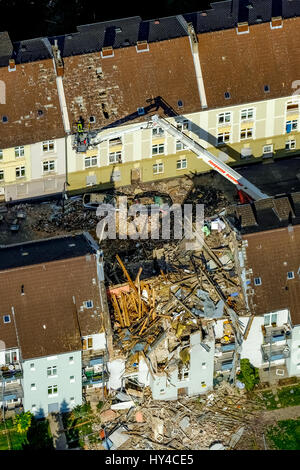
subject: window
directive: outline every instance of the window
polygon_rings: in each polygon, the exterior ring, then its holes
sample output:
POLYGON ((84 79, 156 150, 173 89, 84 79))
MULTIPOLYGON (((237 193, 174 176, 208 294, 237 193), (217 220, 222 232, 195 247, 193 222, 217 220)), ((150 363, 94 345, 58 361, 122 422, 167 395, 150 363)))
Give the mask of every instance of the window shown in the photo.
POLYGON ((264 316, 264 326, 266 326, 270 325, 270 323, 271 315, 269 314, 265 315, 264 316))
POLYGON ((51 366, 47 368, 47 376, 49 377, 53 376, 57 376, 57 366, 51 366))
POLYGON ((180 108, 182 108, 184 105, 182 100, 178 100, 177 102, 177 106, 180 108))
POLYGON ((2 118, 2 123, 7 123, 8 121, 8 117, 5 115, 3 115, 2 118))
POLYGON ((32 384, 31 385, 31 390, 36 390, 36 384, 34 383, 32 384))
POLYGON ((176 123, 176 126, 179 131, 189 130, 189 121, 186 119, 176 123))
POLYGON ((286 141, 285 145, 285 149, 288 150, 292 150, 296 149, 296 140, 292 139, 293 140, 286 141))
POLYGON ((89 337, 88 340, 88 349, 94 348, 93 347, 93 338, 89 337))
POLYGON ((71 397, 70 399, 70 403, 73 404, 75 403, 75 397, 71 397))
POLYGON ((4 159, 3 158, 3 151, 4 150, 0 149, 0 160, 4 159))
POLYGON ((241 119, 242 121, 247 120, 252 120, 254 117, 254 110, 253 108, 249 108, 247 109, 243 109, 241 112, 241 119))
POLYGON ((277 323, 277 313, 275 313, 271 315, 271 324, 277 323))
POLYGON ((91 300, 87 300, 89 301, 84 301, 84 304, 85 308, 93 308, 93 301, 91 300))
POLYGON ((268 85, 264 85, 264 91, 265 93, 269 93, 270 91, 270 86, 268 85))
POLYGON ((119 151, 120 152, 115 152, 109 153, 109 164, 114 164, 123 162, 122 161, 121 152, 119 151))
POLYGON ((53 152, 54 150, 54 141, 52 140, 48 140, 50 141, 44 141, 42 145, 43 151, 44 152, 53 152))
POLYGON ((136 109, 138 110, 137 111, 138 115, 144 115, 145 113, 144 107, 140 107, 136 109))
POLYGON ((180 151, 186 149, 187 147, 186 145, 181 142, 182 141, 177 140, 176 143, 176 151, 180 151))
POLYGON ((48 173, 52 171, 55 171, 55 161, 53 160, 49 160, 51 161, 44 161, 43 164, 43 173, 48 173))
POLYGON ((3 319, 4 323, 10 323, 11 322, 10 315, 5 315, 4 317, 3 315, 3 319))
POLYGON ((17 362, 17 352, 15 351, 10 351, 5 353, 5 364, 11 364, 17 362))
POLYGON ((203 381, 202 380, 201 385, 204 389, 206 386, 206 385, 205 381, 203 381))
POLYGON ((206 369, 206 363, 204 363, 206 362, 202 363, 202 369, 206 369))
POLYGON ((152 155, 163 154, 164 152, 164 144, 159 144, 157 145, 153 145, 152 148, 152 155))
POLYGON ((299 129, 298 128, 298 120, 296 119, 297 120, 292 120, 286 121, 286 133, 290 133, 291 131, 299 129))
POLYGON ((50 385, 52 386, 48 386, 48 395, 57 395, 58 393, 58 389, 57 385, 50 385))
POLYGON ((15 156, 16 158, 23 157, 24 157, 24 146, 17 146, 19 147, 15 147, 15 156))
POLYGON ((164 172, 164 167, 163 163, 157 163, 159 164, 154 164, 153 167, 153 174, 159 174, 164 172))
POLYGON ((231 122, 231 112, 223 112, 218 115, 218 124, 226 124, 231 122))
POLYGON ((152 135, 153 137, 157 137, 160 136, 158 137, 164 136, 164 130, 162 128, 158 127, 154 127, 152 130, 152 135))
POLYGON ((288 102, 286 108, 288 113, 289 112, 298 112, 299 108, 299 103, 288 102))
POLYGON ((273 145, 265 145, 263 148, 263 154, 265 154, 272 153, 273 151, 273 145))
POLYGON ((4 170, 0 170, 0 181, 3 181, 4 179, 4 170))
POLYGON ((252 138, 253 134, 253 128, 248 128, 246 129, 242 129, 240 135, 240 139, 243 140, 247 139, 252 138))
POLYGON ((287 278, 290 279, 294 279, 294 273, 295 272, 291 271, 287 273, 287 278))
POLYGON ((69 364, 74 364, 74 357, 72 356, 70 357, 69 358, 69 364))
POLYGON ((36 404, 33 404, 31 408, 32 412, 35 412, 36 410, 36 404))
POLYGON ((90 124, 91 123, 95 123, 96 121, 96 120, 95 116, 90 116, 89 119, 90 124))
POLYGON ((180 159, 182 160, 177 160, 176 167, 178 169, 186 169, 187 167, 187 159, 180 159))
POLYGON ((74 383, 75 381, 75 376, 70 376, 70 383, 74 383))
POLYGON ((254 277, 254 283, 257 287, 258 286, 262 284, 262 282, 260 277, 256 277, 255 279, 254 277))
POLYGON ((16 170, 16 178, 20 178, 25 177, 25 166, 20 166, 22 167, 16 167, 15 172, 16 170))
POLYGON ((85 167, 86 168, 94 167, 97 166, 98 162, 98 157, 96 156, 90 156, 92 157, 87 157, 84 159, 85 167))
POLYGON ((120 137, 116 138, 114 138, 109 140, 109 146, 122 145, 122 141, 120 137))
POLYGON ((230 92, 225 92, 224 95, 225 99, 230 99, 231 95, 230 96, 230 92))
POLYGON ((224 143, 229 142, 230 140, 230 132, 221 132, 223 133, 218 133, 217 142, 218 145, 224 143))
POLYGON ((33 363, 30 364, 30 369, 31 371, 35 371, 35 364, 33 363))

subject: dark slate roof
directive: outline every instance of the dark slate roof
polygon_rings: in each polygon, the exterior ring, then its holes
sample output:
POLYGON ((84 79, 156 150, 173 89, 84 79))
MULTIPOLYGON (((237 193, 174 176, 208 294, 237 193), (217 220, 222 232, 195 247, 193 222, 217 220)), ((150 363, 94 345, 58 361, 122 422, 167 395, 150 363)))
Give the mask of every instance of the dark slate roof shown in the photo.
POLYGON ((299 192, 288 195, 280 196, 256 201, 250 204, 240 205, 236 205, 229 208, 227 212, 228 216, 233 220, 236 227, 243 235, 258 232, 284 227, 291 225, 295 226, 300 224, 300 193, 299 192))
POLYGON ((93 24, 78 26, 78 32, 66 35, 48 38, 52 45, 56 39, 63 58, 65 57, 99 51, 104 47, 111 46, 115 49, 129 46, 136 45, 137 41, 148 41, 149 43, 182 37, 188 35, 176 16, 144 21, 139 16, 135 17, 97 23, 93 24))
POLYGON ((228 0, 216 3, 211 3, 211 8, 207 10, 183 15, 188 22, 192 22, 197 33, 201 33, 206 32, 234 28, 238 22, 247 22, 252 25, 270 21, 272 17, 282 16, 284 18, 288 18, 300 16, 300 0, 228 0))
POLYGON ((0 271, 5 270, 34 265, 60 260, 74 258, 95 253, 96 242, 94 242, 88 234, 84 233, 78 235, 53 238, 35 241, 25 242, 25 243, 0 247, 0 271))
MULTIPOLYGON (((32 62, 52 57, 46 42, 49 41, 53 45, 56 39, 63 57, 84 54, 91 52, 100 51, 102 47, 111 46, 118 48, 135 45, 137 41, 146 40, 150 42, 162 41, 188 35, 177 16, 173 16, 143 21, 139 15, 131 18, 120 19, 78 26, 76 32, 64 35, 51 37, 47 39, 40 38, 13 43, 14 52, 7 54, 10 46, 7 37, 0 33, 0 66, 8 65, 7 58, 12 56, 18 63, 32 62), (116 32, 116 28, 121 28, 121 32, 116 32)), ((247 21, 251 25, 270 21, 272 17, 281 16, 285 18, 300 16, 300 0, 228 0, 215 3, 211 3, 210 9, 182 15, 188 22, 192 22, 197 33, 202 33, 233 28, 240 22, 247 21)))

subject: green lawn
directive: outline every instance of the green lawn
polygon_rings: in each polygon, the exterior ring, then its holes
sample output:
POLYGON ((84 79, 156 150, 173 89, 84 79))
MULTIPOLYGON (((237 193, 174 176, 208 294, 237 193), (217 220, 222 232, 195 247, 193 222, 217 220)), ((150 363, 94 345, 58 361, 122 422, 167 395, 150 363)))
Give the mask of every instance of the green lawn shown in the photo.
POLYGON ((5 429, 4 423, 0 421, 0 450, 28 450, 49 449, 53 449, 53 442, 49 427, 49 422, 46 420, 39 420, 33 419, 31 426, 26 435, 20 435, 16 430, 12 418, 5 421, 8 433, 3 432, 5 429))
POLYGON ((262 394, 265 405, 268 410, 272 410, 285 407, 300 405, 300 384, 298 384, 278 389, 276 394, 274 395, 272 391, 268 391, 262 392, 262 394))
POLYGON ((300 418, 292 420, 292 419, 277 422, 277 425, 273 426, 268 429, 266 434, 269 441, 274 448, 280 450, 300 450, 300 418))

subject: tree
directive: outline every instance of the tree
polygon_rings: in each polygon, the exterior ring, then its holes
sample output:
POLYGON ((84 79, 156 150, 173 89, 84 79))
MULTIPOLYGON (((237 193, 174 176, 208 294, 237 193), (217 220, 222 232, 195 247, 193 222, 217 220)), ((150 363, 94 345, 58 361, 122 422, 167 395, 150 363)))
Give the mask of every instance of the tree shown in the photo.
POLYGON ((241 359, 240 364, 240 371, 238 375, 238 379, 243 383, 245 384, 246 391, 250 391, 254 389, 255 385, 259 383, 259 369, 254 367, 250 362, 249 359, 241 359))
POLYGON ((17 432, 20 434, 27 434, 27 432, 29 429, 31 425, 31 422, 33 417, 32 413, 28 411, 29 412, 22 413, 14 417, 14 423, 17 427, 17 432))

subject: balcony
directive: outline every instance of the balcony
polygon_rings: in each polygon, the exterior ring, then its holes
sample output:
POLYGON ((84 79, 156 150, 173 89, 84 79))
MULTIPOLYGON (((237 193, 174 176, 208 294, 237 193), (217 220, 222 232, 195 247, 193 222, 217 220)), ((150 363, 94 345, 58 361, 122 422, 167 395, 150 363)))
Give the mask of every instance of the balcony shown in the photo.
POLYGON ((6 384, 2 391, 2 389, 0 389, 0 401, 2 402, 20 399, 22 399, 24 395, 23 388, 20 384, 16 383, 12 383, 10 384, 6 384))
POLYGON ((264 363, 265 362, 270 362, 285 359, 289 357, 290 355, 290 350, 288 346, 287 345, 277 346, 271 343, 267 345, 262 345, 261 349, 264 363))
POLYGON ((280 342, 278 341, 284 341, 290 336, 291 332, 291 331, 290 327, 286 324, 282 326, 262 326, 262 330, 264 338, 264 344, 280 342))
POLYGON ((82 377, 82 384, 84 387, 90 385, 94 385, 107 382, 109 377, 107 372, 105 369, 103 374, 102 370, 101 372, 92 370, 85 370, 82 377))
POLYGON ((223 344, 218 348, 217 348, 215 356, 215 371, 219 372, 224 371, 228 371, 232 369, 235 350, 235 343, 231 343, 227 344, 223 344))
POLYGON ((21 379, 23 378, 23 372, 21 366, 19 362, 15 362, 14 364, 0 366, 0 382, 5 381, 9 381, 21 379))

